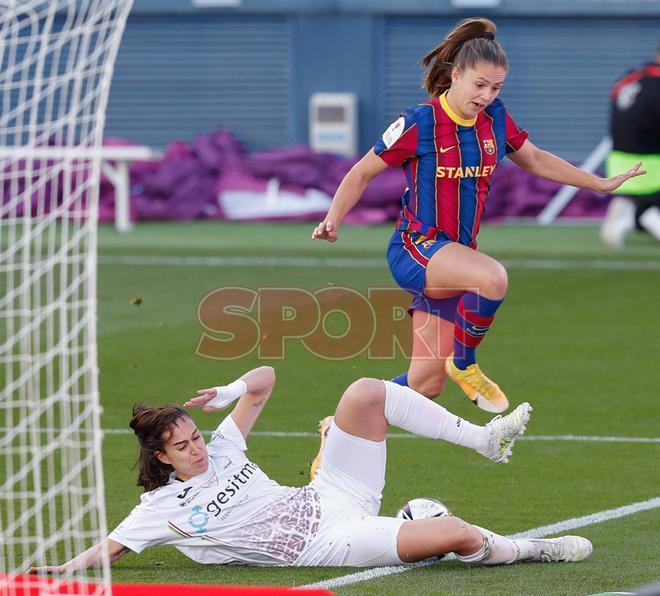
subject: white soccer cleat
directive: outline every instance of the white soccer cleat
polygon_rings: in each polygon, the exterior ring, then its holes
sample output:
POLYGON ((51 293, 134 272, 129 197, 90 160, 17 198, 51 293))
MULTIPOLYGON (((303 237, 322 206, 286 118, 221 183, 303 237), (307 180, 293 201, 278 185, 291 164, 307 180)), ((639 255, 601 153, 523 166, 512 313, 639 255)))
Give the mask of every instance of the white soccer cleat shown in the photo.
POLYGON ((518 437, 524 434, 530 414, 533 409, 529 403, 525 402, 516 407, 511 413, 505 416, 497 416, 487 423, 485 428, 488 430, 490 435, 485 450, 478 452, 496 463, 507 463, 508 459, 512 452, 514 443, 518 437))
POLYGON ((593 545, 588 539, 578 536, 564 536, 559 538, 547 539, 532 539, 531 541, 537 547, 537 551, 533 559, 534 561, 545 562, 577 562, 585 559, 593 553, 593 545))
POLYGON ((639 217, 639 221, 642 227, 653 236, 656 240, 660 241, 660 209, 657 207, 652 207, 643 212, 643 214, 639 217))
POLYGON ((616 197, 611 200, 605 217, 602 224, 600 232, 601 240, 607 245, 614 248, 621 248, 624 246, 625 236, 635 228, 635 207, 631 200, 621 197, 616 197))

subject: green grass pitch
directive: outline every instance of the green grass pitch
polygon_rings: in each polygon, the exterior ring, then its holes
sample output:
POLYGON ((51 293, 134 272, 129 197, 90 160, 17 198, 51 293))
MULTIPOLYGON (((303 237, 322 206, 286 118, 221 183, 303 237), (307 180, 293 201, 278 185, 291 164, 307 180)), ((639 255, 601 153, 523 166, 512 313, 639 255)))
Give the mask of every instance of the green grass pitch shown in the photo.
MULTIPOLYGON (((391 227, 343 228, 337 245, 310 241, 311 224, 234 224, 205 222, 190 224, 139 224, 131 234, 119 235, 107 225, 99 231, 99 336, 100 382, 104 429, 127 429, 132 403, 145 399, 155 403, 184 401, 195 389, 225 383, 258 364, 273 364, 279 377, 276 389, 254 431, 314 431, 319 419, 332 411, 343 389, 359 376, 391 377, 407 368, 405 360, 371 360, 363 354, 345 361, 323 360, 307 352, 296 339, 288 342, 285 359, 261 361, 255 352, 232 362, 205 358, 194 353, 202 331, 196 313, 202 296, 222 286, 293 286, 312 290, 342 285, 363 291, 372 286, 393 286, 384 258, 391 227), (134 256, 380 258, 382 267, 211 266, 190 264, 119 264, 118 256, 134 256)), ((624 252, 602 249, 595 228, 487 226, 480 235, 480 248, 509 265, 510 292, 492 330, 479 351, 481 366, 505 389, 513 404, 529 400, 535 407, 528 435, 581 435, 660 438, 658 299, 660 292, 660 249, 650 238, 636 234, 624 252)), ((660 443, 627 443, 568 441, 520 441, 508 466, 497 466, 471 452, 433 441, 392 438, 388 444, 388 479, 381 513, 392 515, 406 499, 427 495, 443 501, 459 516, 502 533, 516 532, 660 496, 660 443)), ((625 591, 660 578, 660 510, 656 509, 573 531, 594 541, 594 555, 584 563, 559 565, 526 564, 492 569, 470 568, 453 561, 336 589, 339 594, 584 594, 607 591, 625 591)), ((124 557, 113 569, 113 581, 301 585, 344 575, 357 570, 199 566, 168 547, 124 557)), ((317 450, 317 438, 260 435, 249 438, 249 455, 276 481, 295 486, 306 484, 308 464, 317 450)), ((130 434, 106 434, 104 456, 108 524, 111 529, 127 514, 140 497, 133 468, 138 448, 130 434)), ((456 413, 482 425, 490 417, 470 404, 455 386, 449 386, 440 401, 456 413)), ((219 418, 197 411, 194 416, 201 429, 213 429, 219 418)))

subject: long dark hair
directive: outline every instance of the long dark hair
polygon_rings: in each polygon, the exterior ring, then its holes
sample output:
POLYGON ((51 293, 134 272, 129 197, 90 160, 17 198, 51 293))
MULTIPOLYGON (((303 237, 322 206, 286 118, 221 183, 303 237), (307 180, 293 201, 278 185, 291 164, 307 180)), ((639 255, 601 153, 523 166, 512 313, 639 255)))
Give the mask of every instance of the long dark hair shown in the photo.
POLYGON ((163 463, 155 456, 154 451, 165 452, 165 443, 172 428, 181 418, 190 418, 188 412, 178 405, 168 405, 157 407, 150 407, 141 402, 134 405, 132 418, 129 425, 134 431, 140 446, 140 453, 137 465, 139 470, 137 484, 143 486, 146 492, 167 484, 171 473, 174 469, 171 465, 163 463))
POLYGON ((432 50, 421 60, 421 64, 427 69, 423 77, 423 86, 432 98, 440 95, 451 86, 451 70, 455 66, 462 70, 466 68, 472 68, 481 61, 508 69, 508 61, 504 49, 494 38, 496 26, 491 20, 484 18, 470 18, 462 21, 453 29, 437 47, 432 50))

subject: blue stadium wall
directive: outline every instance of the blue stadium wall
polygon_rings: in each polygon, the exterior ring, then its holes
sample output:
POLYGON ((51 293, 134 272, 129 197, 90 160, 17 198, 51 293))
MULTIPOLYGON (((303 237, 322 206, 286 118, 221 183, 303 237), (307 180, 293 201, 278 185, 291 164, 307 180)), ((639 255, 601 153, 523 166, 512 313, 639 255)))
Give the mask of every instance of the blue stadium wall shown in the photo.
POLYGON ((508 52, 511 68, 502 97, 514 116, 537 144, 570 159, 583 160, 607 130, 607 94, 613 82, 626 71, 652 58, 660 35, 660 3, 656 1, 591 0, 587 2, 503 0, 498 8, 468 12, 455 9, 449 1, 417 0, 228 0, 234 7, 208 7, 215 0, 136 0, 118 57, 107 115, 106 136, 124 137, 160 149, 176 138, 186 140, 220 125, 234 132, 251 151, 307 141, 307 106, 311 92, 353 91, 359 98, 359 149, 365 151, 400 110, 425 98, 421 89, 419 59, 461 18, 479 13, 494 19, 498 26, 498 38, 508 52))

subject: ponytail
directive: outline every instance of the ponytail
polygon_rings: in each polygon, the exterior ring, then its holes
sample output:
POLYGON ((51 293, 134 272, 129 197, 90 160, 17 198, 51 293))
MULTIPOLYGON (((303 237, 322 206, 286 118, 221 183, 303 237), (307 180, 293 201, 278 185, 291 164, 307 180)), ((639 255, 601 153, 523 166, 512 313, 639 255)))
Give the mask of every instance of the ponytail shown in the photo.
POLYGON ((164 452, 168 433, 177 423, 179 419, 189 418, 189 414, 182 408, 176 405, 168 405, 160 407, 149 407, 140 402, 134 405, 132 418, 129 425, 134 431, 140 446, 140 453, 137 464, 139 470, 137 484, 143 486, 146 491, 150 491, 160 486, 167 484, 171 473, 174 469, 171 465, 163 463, 156 457, 155 452, 164 452))
POLYGON ((462 70, 466 68, 472 68, 481 61, 508 69, 508 63, 506 54, 500 44, 495 40, 496 26, 491 20, 483 18, 470 18, 462 21, 453 29, 439 45, 428 53, 421 61, 422 66, 427 69, 423 77, 423 86, 431 97, 437 97, 451 87, 451 70, 455 66, 462 70))

